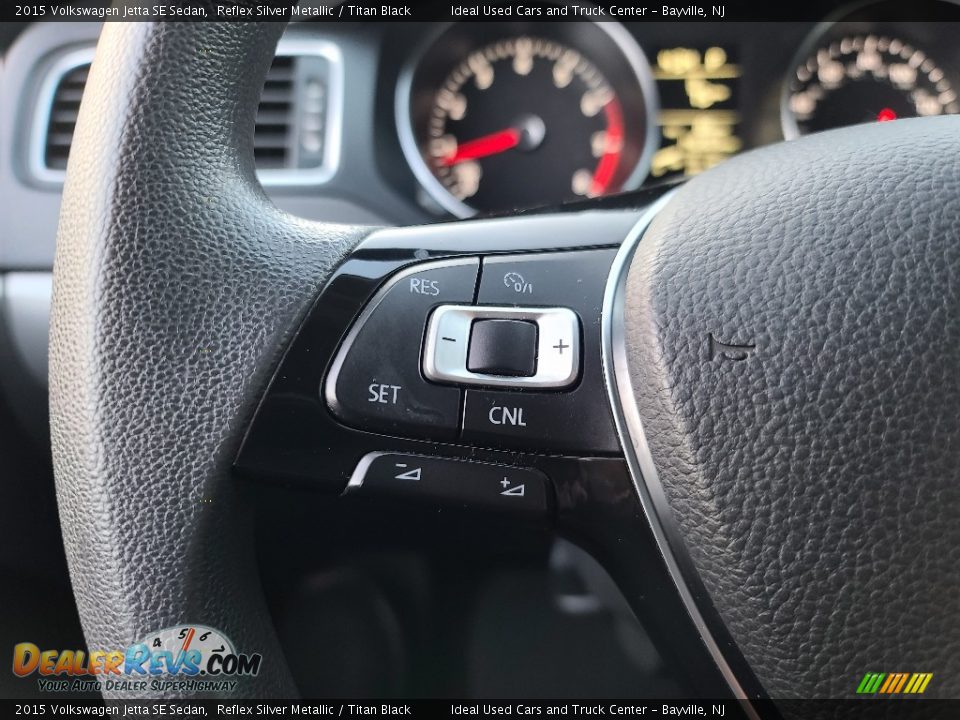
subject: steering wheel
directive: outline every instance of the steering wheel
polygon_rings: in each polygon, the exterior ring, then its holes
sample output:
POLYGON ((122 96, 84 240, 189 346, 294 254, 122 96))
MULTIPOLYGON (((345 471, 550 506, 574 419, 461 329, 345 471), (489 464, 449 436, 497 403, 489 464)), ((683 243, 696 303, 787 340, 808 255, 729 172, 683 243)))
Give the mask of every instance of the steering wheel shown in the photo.
MULTIPOLYGON (((257 100, 282 24, 106 23, 90 74, 67 174, 55 266, 50 379, 53 454, 63 534, 77 603, 90 650, 128 648, 153 632, 191 622, 218 629, 237 648, 263 654, 260 671, 224 695, 286 697, 297 693, 268 616, 252 552, 251 514, 234 467, 248 434, 278 367, 310 333, 333 353, 342 343, 330 318, 344 311, 344 294, 329 289, 364 260, 389 271, 415 272, 419 260, 608 246, 602 313, 595 322, 580 312, 581 383, 594 377, 604 392, 578 395, 579 410, 599 419, 581 425, 574 440, 541 453, 557 475, 543 486, 560 527, 603 554, 639 616, 650 612, 707 694, 746 698, 851 697, 866 673, 933 673, 926 696, 960 696, 960 371, 960 120, 951 117, 900 121, 825 133, 743 154, 668 193, 627 195, 615 207, 593 204, 553 213, 388 230, 310 223, 272 206, 255 179, 252 142, 257 100), (622 446, 592 461, 576 445, 604 422, 615 428, 622 446)), ((357 465, 323 437, 312 436, 314 456, 336 467, 357 465)), ((314 377, 304 413, 329 413, 314 377)), ((468 455, 463 439, 438 437, 445 456, 468 455)), ((366 277, 361 304, 384 287, 380 277, 366 277)), ((371 441, 398 434, 373 423, 363 435, 371 441)), ((105 693, 117 697, 157 694, 123 687, 105 693)), ((327 357, 311 370, 327 378, 327 357)))

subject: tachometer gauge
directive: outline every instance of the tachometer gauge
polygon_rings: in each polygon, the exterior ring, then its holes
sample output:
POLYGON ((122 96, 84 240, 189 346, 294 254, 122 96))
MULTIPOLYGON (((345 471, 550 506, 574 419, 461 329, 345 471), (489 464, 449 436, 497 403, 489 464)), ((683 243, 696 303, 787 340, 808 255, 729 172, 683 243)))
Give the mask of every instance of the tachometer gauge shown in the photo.
POLYGON ((398 118, 404 150, 423 188, 444 208, 459 216, 557 203, 578 198, 601 196, 637 186, 647 173, 654 144, 653 76, 640 50, 622 27, 613 24, 563 23, 559 29, 538 25, 513 26, 500 23, 494 27, 458 26, 436 41, 406 78, 398 94, 398 118))
POLYGON ((927 52, 902 37, 878 34, 850 34, 822 43, 797 66, 785 89, 783 116, 784 135, 789 138, 827 129, 863 123, 892 121, 901 118, 960 113, 957 93, 946 70, 927 52))

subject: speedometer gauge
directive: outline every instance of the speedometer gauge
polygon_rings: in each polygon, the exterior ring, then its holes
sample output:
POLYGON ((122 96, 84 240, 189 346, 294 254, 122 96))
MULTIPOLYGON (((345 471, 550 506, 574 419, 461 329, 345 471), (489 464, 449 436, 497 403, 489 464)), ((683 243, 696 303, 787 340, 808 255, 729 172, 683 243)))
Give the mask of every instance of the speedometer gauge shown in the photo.
POLYGON ((905 117, 928 116, 957 113, 960 109, 957 95, 943 69, 923 51, 898 38, 873 35, 855 35, 841 38, 818 50, 796 69, 787 100, 789 113, 788 127, 796 134, 805 134, 831 128, 868 122, 883 122, 905 117))
POLYGON ((560 30, 540 25, 498 25, 493 27, 457 26, 437 40, 407 77, 398 95, 398 121, 405 153, 424 189, 444 208, 459 216, 534 206, 608 194, 637 186, 647 172, 654 145, 653 77, 639 48, 620 25, 566 22, 560 30))

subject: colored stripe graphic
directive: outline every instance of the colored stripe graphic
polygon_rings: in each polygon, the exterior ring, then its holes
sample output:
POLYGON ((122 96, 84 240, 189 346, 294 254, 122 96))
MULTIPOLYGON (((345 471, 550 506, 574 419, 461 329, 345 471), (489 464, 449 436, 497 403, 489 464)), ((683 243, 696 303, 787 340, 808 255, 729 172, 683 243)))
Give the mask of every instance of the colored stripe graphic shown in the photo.
POLYGON ((902 673, 899 681, 896 685, 891 691, 891 693, 900 693, 903 687, 908 681, 910 677, 908 673, 902 673))
POLYGON ((871 673, 867 672, 863 677, 856 689, 856 694, 880 694, 884 695, 907 694, 923 694, 933 677, 933 673, 871 673))
POLYGON ((910 679, 910 680, 905 689, 904 692, 909 694, 914 692, 914 688, 919 685, 918 680, 920 676, 917 674, 913 674, 910 679))
POLYGON ((863 678, 856 690, 856 694, 862 694, 867 692, 866 688, 867 688, 872 679, 873 675, 870 673, 866 673, 863 678))
POLYGON ((922 694, 925 690, 929 682, 932 677, 932 673, 916 673, 911 679, 904 691, 907 694, 922 694))
POLYGON ((895 692, 898 684, 899 686, 901 679, 906 680, 906 673, 891 673, 887 676, 887 680, 880 688, 880 695, 888 695, 895 692))
POLYGON ((892 687, 894 687, 900 678, 900 674, 894 673, 889 675, 879 690, 879 693, 884 694, 890 692, 892 687))
POLYGON ((857 689, 857 694, 873 694, 878 691, 882 682, 888 676, 884 673, 867 673, 864 677, 857 689))

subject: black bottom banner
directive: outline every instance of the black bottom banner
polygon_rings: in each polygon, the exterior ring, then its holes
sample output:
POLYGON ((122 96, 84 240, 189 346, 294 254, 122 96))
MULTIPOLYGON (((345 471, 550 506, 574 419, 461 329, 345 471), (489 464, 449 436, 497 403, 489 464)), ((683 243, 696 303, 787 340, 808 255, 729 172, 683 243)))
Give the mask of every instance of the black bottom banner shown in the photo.
POLYGON ((199 717, 298 718, 467 718, 471 717, 544 718, 715 718, 731 719, 752 718, 794 720, 847 719, 920 720, 960 717, 960 700, 798 700, 745 702, 730 700, 681 701, 639 700, 618 701, 604 700, 415 700, 367 701, 351 700, 313 701, 259 700, 255 701, 219 700, 172 701, 152 700, 126 701, 53 699, 49 701, 20 702, 13 700, 0 700, 0 711, 6 717, 101 717, 124 718, 143 717, 166 718, 199 717))

